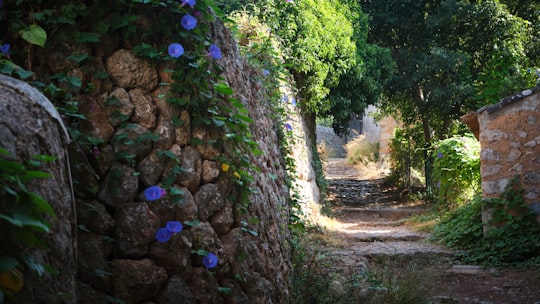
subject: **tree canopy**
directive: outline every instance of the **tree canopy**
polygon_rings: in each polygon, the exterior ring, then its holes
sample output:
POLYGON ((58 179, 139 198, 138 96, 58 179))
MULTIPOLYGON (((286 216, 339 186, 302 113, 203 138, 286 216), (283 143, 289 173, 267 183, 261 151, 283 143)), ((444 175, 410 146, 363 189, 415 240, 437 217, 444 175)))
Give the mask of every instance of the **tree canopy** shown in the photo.
POLYGON ((389 48, 396 63, 396 69, 387 88, 387 100, 381 104, 387 111, 399 114, 406 123, 422 122, 425 142, 430 143, 433 136, 441 138, 447 134, 452 121, 461 115, 468 109, 476 109, 479 105, 494 102, 503 96, 511 94, 532 81, 525 73, 527 66, 532 63, 526 54, 526 45, 530 40, 530 26, 525 20, 511 14, 503 5, 496 1, 464 1, 454 0, 434 1, 430 0, 416 1, 404 0, 374 1, 364 0, 361 5, 370 17, 370 42, 389 48))

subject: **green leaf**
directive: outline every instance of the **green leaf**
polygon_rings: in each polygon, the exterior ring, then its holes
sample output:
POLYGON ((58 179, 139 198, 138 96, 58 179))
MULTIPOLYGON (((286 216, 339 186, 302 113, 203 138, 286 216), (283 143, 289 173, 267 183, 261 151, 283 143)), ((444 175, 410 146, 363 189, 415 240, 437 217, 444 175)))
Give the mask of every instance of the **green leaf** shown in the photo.
POLYGON ((178 188, 171 188, 169 192, 170 195, 182 195, 186 192, 182 189, 178 188))
POLYGON ((200 223, 200 221, 196 220, 194 221, 184 221, 184 223, 186 226, 195 227, 199 225, 200 223))
POLYGON ((213 117, 212 120, 213 124, 217 127, 221 127, 225 125, 225 122, 222 120, 221 120, 218 118, 213 117))
MULTIPOLYGON (((19 263, 16 258, 5 256, 0 256, 0 273, 16 267, 19 263)), ((1 304, 1 300, 0 302, 1 304)))
POLYGON ((214 85, 216 86, 215 87, 216 91, 225 95, 230 95, 234 93, 233 89, 228 86, 227 84, 222 83, 218 83, 214 85))
POLYGON ((32 192, 29 192, 28 194, 34 206, 38 210, 46 213, 50 215, 51 216, 55 217, 55 212, 46 200, 40 196, 32 192))
POLYGON ((28 30, 19 32, 24 40, 32 44, 44 47, 47 38, 47 34, 45 30, 39 26, 35 24, 33 24, 29 26, 28 30))
POLYGON ((89 55, 88 54, 84 54, 80 53, 82 54, 72 54, 66 57, 67 60, 72 60, 78 63, 80 63, 88 59, 89 57, 89 55))

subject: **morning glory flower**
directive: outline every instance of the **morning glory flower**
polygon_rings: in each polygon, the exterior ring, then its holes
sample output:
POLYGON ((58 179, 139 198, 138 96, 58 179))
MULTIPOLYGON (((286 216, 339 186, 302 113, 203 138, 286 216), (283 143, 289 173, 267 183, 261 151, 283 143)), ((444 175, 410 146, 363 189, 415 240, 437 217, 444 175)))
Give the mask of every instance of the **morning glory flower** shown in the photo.
POLYGON ((7 58, 11 57, 9 56, 10 44, 5 44, 0 46, 0 52, 4 54, 7 58))
POLYGON ((267 69, 263 69, 263 74, 264 76, 268 76, 270 73, 271 72, 267 69))
POLYGON ((151 186, 144 191, 144 194, 147 200, 151 201, 159 199, 163 196, 166 195, 166 190, 165 190, 158 186, 151 186))
POLYGON ((169 45, 168 50, 169 55, 174 58, 177 58, 184 54, 184 49, 182 45, 178 43, 173 43, 169 45))
POLYGON ((297 105, 297 103, 295 98, 292 98, 291 101, 292 104, 295 108, 297 105))
POLYGON ((221 52, 218 46, 214 44, 212 44, 209 49, 209 55, 215 59, 221 59, 222 57, 221 52))
POLYGON ((177 233, 183 230, 183 225, 178 221, 170 221, 166 223, 166 227, 172 234, 177 233))
POLYGON ((188 5, 192 8, 193 8, 196 3, 196 0, 182 0, 181 3, 182 1, 181 7, 182 7, 187 4, 188 5))
POLYGON ((156 240, 160 242, 166 242, 171 238, 173 234, 169 229, 165 228, 159 228, 156 234, 156 240))
POLYGON ((202 260, 203 265, 208 269, 210 269, 216 267, 218 263, 218 259, 217 256, 212 253, 208 253, 202 260))
POLYGON ((189 14, 187 14, 182 17, 181 22, 182 27, 183 27, 187 30, 191 30, 196 27, 197 21, 197 19, 191 15, 189 14))
POLYGON ((285 127, 288 131, 292 131, 293 129, 291 124, 287 123, 285 123, 285 127))
POLYGON ((438 152, 437 156, 440 160, 443 156, 442 152, 438 152))

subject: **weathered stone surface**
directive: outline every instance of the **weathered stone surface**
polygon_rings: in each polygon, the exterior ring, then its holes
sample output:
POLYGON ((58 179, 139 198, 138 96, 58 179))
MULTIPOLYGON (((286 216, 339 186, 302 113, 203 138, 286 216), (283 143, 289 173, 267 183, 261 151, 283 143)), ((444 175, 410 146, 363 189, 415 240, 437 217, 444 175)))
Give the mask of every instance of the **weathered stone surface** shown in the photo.
POLYGON ((151 210, 145 202, 136 202, 134 203, 124 203, 118 206, 115 216, 116 224, 114 232, 114 247, 116 256, 123 258, 137 258, 142 257, 147 254, 149 245, 155 238, 156 233, 160 225, 160 220, 151 210))
POLYGON ((192 243, 192 236, 191 232, 187 230, 184 230, 172 236, 172 237, 168 242, 162 243, 156 241, 150 246, 149 257, 156 262, 156 264, 166 269, 168 274, 170 275, 174 274, 183 275, 192 271, 192 265, 191 252, 193 248, 192 243))
POLYGON ((220 169, 215 161, 204 160, 202 164, 202 183, 204 184, 208 183, 213 182, 216 180, 220 173, 220 169))
MULTIPOLYGON (((39 195, 49 203, 56 214, 56 218, 49 218, 51 233, 43 235, 44 241, 49 246, 48 250, 29 250, 25 252, 33 257, 39 263, 46 263, 58 271, 58 275, 53 276, 47 272, 43 277, 38 277, 29 270, 24 272, 24 287, 19 293, 18 299, 20 303, 76 303, 76 234, 75 203, 71 181, 69 161, 67 153, 69 138, 68 133, 59 114, 47 98, 29 85, 13 78, 0 74, 0 145, 13 156, 13 160, 21 162, 27 162, 35 155, 48 155, 57 157, 54 161, 42 164, 40 170, 50 173, 50 178, 35 179, 27 186, 29 190, 39 195), (62 294, 75 295, 71 298, 64 298, 62 294)), ((0 200, 0 209, 4 215, 13 210, 13 205, 0 200)), ((2 244, 2 248, 6 248, 7 244, 2 244)))
POLYGON ((97 198, 102 202, 110 206, 114 207, 121 203, 129 201, 137 195, 139 178, 134 174, 135 170, 129 166, 119 163, 114 163, 103 181, 97 198))
POLYGON ((222 137, 221 133, 217 127, 213 126, 200 125, 192 127, 192 137, 199 140, 201 144, 196 145, 196 148, 204 159, 212 159, 220 153, 221 149, 215 147, 214 145, 217 139, 222 137))
MULTIPOLYGON (((228 262, 228 254, 224 250, 224 246, 214 229, 208 222, 202 222, 197 225, 189 229, 192 234, 193 248, 199 250, 203 250, 215 254, 218 258, 218 264, 215 269, 212 269, 220 276, 229 274, 230 266, 228 262)), ((196 255, 193 259, 194 265, 203 267, 202 256, 196 255)))
POLYGON ((105 65, 113 82, 118 86, 130 88, 133 87, 139 87, 151 92, 157 86, 157 71, 148 61, 135 57, 132 51, 124 49, 120 49, 107 58, 105 65))
POLYGON ((194 268, 191 275, 201 279, 191 281, 189 284, 191 290, 198 303, 211 303, 220 304, 225 302, 218 292, 219 286, 214 275, 213 277, 206 269, 202 268, 194 268))
POLYGON ((192 193, 196 192, 199 186, 201 180, 202 168, 202 158, 198 151, 190 146, 184 148, 181 158, 182 171, 177 174, 177 182, 182 185, 188 188, 192 193))
POLYGON ((179 145, 175 144, 170 147, 166 153, 161 156, 165 163, 163 173, 161 178, 166 179, 172 178, 174 180, 176 175, 179 173, 181 165, 182 149, 179 145))
POLYGON ((109 256, 112 251, 112 244, 110 240, 99 234, 91 233, 78 233, 78 253, 79 257, 78 262, 78 273, 79 279, 86 283, 90 284, 94 288, 103 292, 108 292, 110 288, 110 267, 108 261, 109 256))
POLYGON ((198 219, 202 221, 205 221, 216 212, 225 206, 225 202, 222 196, 218 191, 218 186, 215 184, 206 184, 201 186, 194 196, 196 202, 199 209, 198 219))
POLYGON ((176 275, 169 278, 163 289, 156 299, 156 303, 161 304, 168 304, 172 303, 179 304, 197 304, 197 302, 186 283, 181 276, 176 275))
POLYGON ((150 259, 134 260, 127 260, 115 259, 112 263, 112 276, 111 283, 114 296, 128 303, 137 303, 145 300, 149 300, 158 294, 161 287, 167 280, 167 275, 165 269, 155 265, 150 259))
POLYGON ((158 135, 159 139, 154 142, 154 148, 158 150, 163 150, 167 149, 172 146, 175 141, 175 130, 172 124, 170 117, 164 116, 159 116, 157 122, 156 129, 154 133, 158 135))
POLYGON ((211 217, 210 222, 215 231, 220 235, 227 233, 231 228, 234 222, 234 214, 231 202, 227 202, 225 206, 211 217))
POLYGON ((182 201, 177 204, 175 214, 176 218, 177 218, 183 222, 188 221, 194 221, 198 219, 198 207, 196 202, 192 194, 187 188, 183 188, 184 192, 182 199, 182 201))
POLYGON ((106 303, 112 299, 104 293, 98 291, 94 289, 88 284, 86 284, 80 281, 77 281, 77 296, 78 294, 77 304, 89 304, 102 303, 106 303))
POLYGON ((118 130, 112 140, 114 150, 115 154, 115 158, 119 161, 130 164, 134 161, 138 161, 145 157, 152 149, 152 139, 147 135, 150 135, 150 131, 146 128, 138 124, 131 123, 126 125, 126 127, 118 130))
POLYGON ((84 116, 85 114, 87 119, 81 120, 81 131, 103 141, 107 141, 113 136, 114 132, 114 128, 109 122, 108 116, 106 112, 101 109, 100 105, 96 102, 92 100, 85 105, 86 111, 83 112, 84 116))
POLYGON ((91 156, 89 158, 91 162, 92 166, 96 171, 99 176, 103 176, 110 168, 114 162, 114 151, 112 145, 101 145, 98 147, 93 148, 91 156))
POLYGON ((78 225, 83 225, 87 229, 91 231, 99 234, 106 235, 111 232, 114 226, 114 220, 111 215, 107 212, 106 208, 100 203, 94 200, 89 201, 77 200, 77 221, 78 225))
POLYGON ((156 151, 154 151, 144 158, 137 166, 137 171, 141 173, 139 177, 141 181, 146 185, 144 186, 149 186, 157 184, 161 176, 164 169, 166 160, 162 156, 162 158, 159 157, 156 151))
POLYGON ((117 127, 122 123, 129 120, 133 114, 135 107, 132 102, 128 92, 123 88, 116 88, 109 94, 103 94, 100 100, 101 105, 107 113, 108 119, 112 126, 117 127))
POLYGON ((526 204, 530 205, 537 200, 535 192, 540 182, 540 164, 537 160, 537 155, 540 155, 540 130, 538 126, 538 113, 540 109, 540 86, 527 91, 531 94, 517 94, 503 99, 495 105, 484 107, 478 111, 478 119, 481 131, 480 140, 482 148, 481 157, 482 187, 484 197, 494 198, 502 194, 509 180, 518 176, 524 189, 524 197, 526 204))
POLYGON ((85 151, 81 150, 79 146, 73 143, 71 143, 68 148, 69 150, 69 157, 71 165, 72 181, 75 193, 80 197, 93 198, 98 191, 100 186, 96 174, 91 166, 87 162, 86 158, 85 151))
POLYGON ((191 118, 190 113, 185 110, 181 111, 178 119, 184 123, 182 125, 175 128, 176 139, 176 143, 182 146, 186 145, 190 143, 192 137, 191 126, 191 118))
POLYGON ((129 95, 134 106, 134 112, 132 117, 132 121, 141 125, 146 128, 151 129, 155 128, 156 118, 156 108, 153 101, 153 95, 149 94, 138 88, 136 88, 129 91, 129 95))

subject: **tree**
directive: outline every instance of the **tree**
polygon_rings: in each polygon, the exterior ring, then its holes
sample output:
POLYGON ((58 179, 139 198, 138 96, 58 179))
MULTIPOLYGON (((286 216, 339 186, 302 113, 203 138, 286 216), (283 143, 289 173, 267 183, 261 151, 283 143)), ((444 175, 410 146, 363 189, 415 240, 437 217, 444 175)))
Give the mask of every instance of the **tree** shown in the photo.
POLYGON ((348 19, 352 22, 354 29, 354 41, 356 45, 356 57, 355 64, 350 67, 345 73, 341 74, 338 84, 331 89, 328 97, 330 108, 327 112, 323 113, 324 116, 332 117, 332 121, 333 127, 337 134, 346 134, 349 120, 352 114, 362 114, 367 105, 374 104, 379 100, 384 88, 394 69, 394 63, 389 49, 372 44, 367 44, 368 24, 368 18, 356 1, 343 0, 344 4, 349 6, 349 14, 348 19))
POLYGON ((329 110, 330 106, 325 98, 329 95, 330 89, 338 84, 340 76, 356 63, 356 46, 353 40, 353 27, 351 22, 347 17, 350 13, 347 6, 336 0, 307 0, 290 2, 269 0, 263 4, 262 16, 281 39, 285 54, 285 61, 294 79, 301 101, 300 106, 305 112, 314 114, 323 113, 329 110))
POLYGON ((370 15, 370 36, 372 42, 391 49, 397 68, 387 88, 389 99, 382 106, 390 112, 399 112, 406 123, 422 122, 425 142, 429 144, 433 136, 443 138, 448 132, 453 120, 463 114, 466 109, 475 109, 481 104, 493 102, 502 96, 511 94, 524 83, 523 73, 527 58, 524 51, 527 40, 527 23, 509 13, 497 1, 483 1, 475 2, 451 0, 441 1, 425 0, 421 1, 395 0, 381 2, 367 0, 362 2, 364 10, 370 15))

